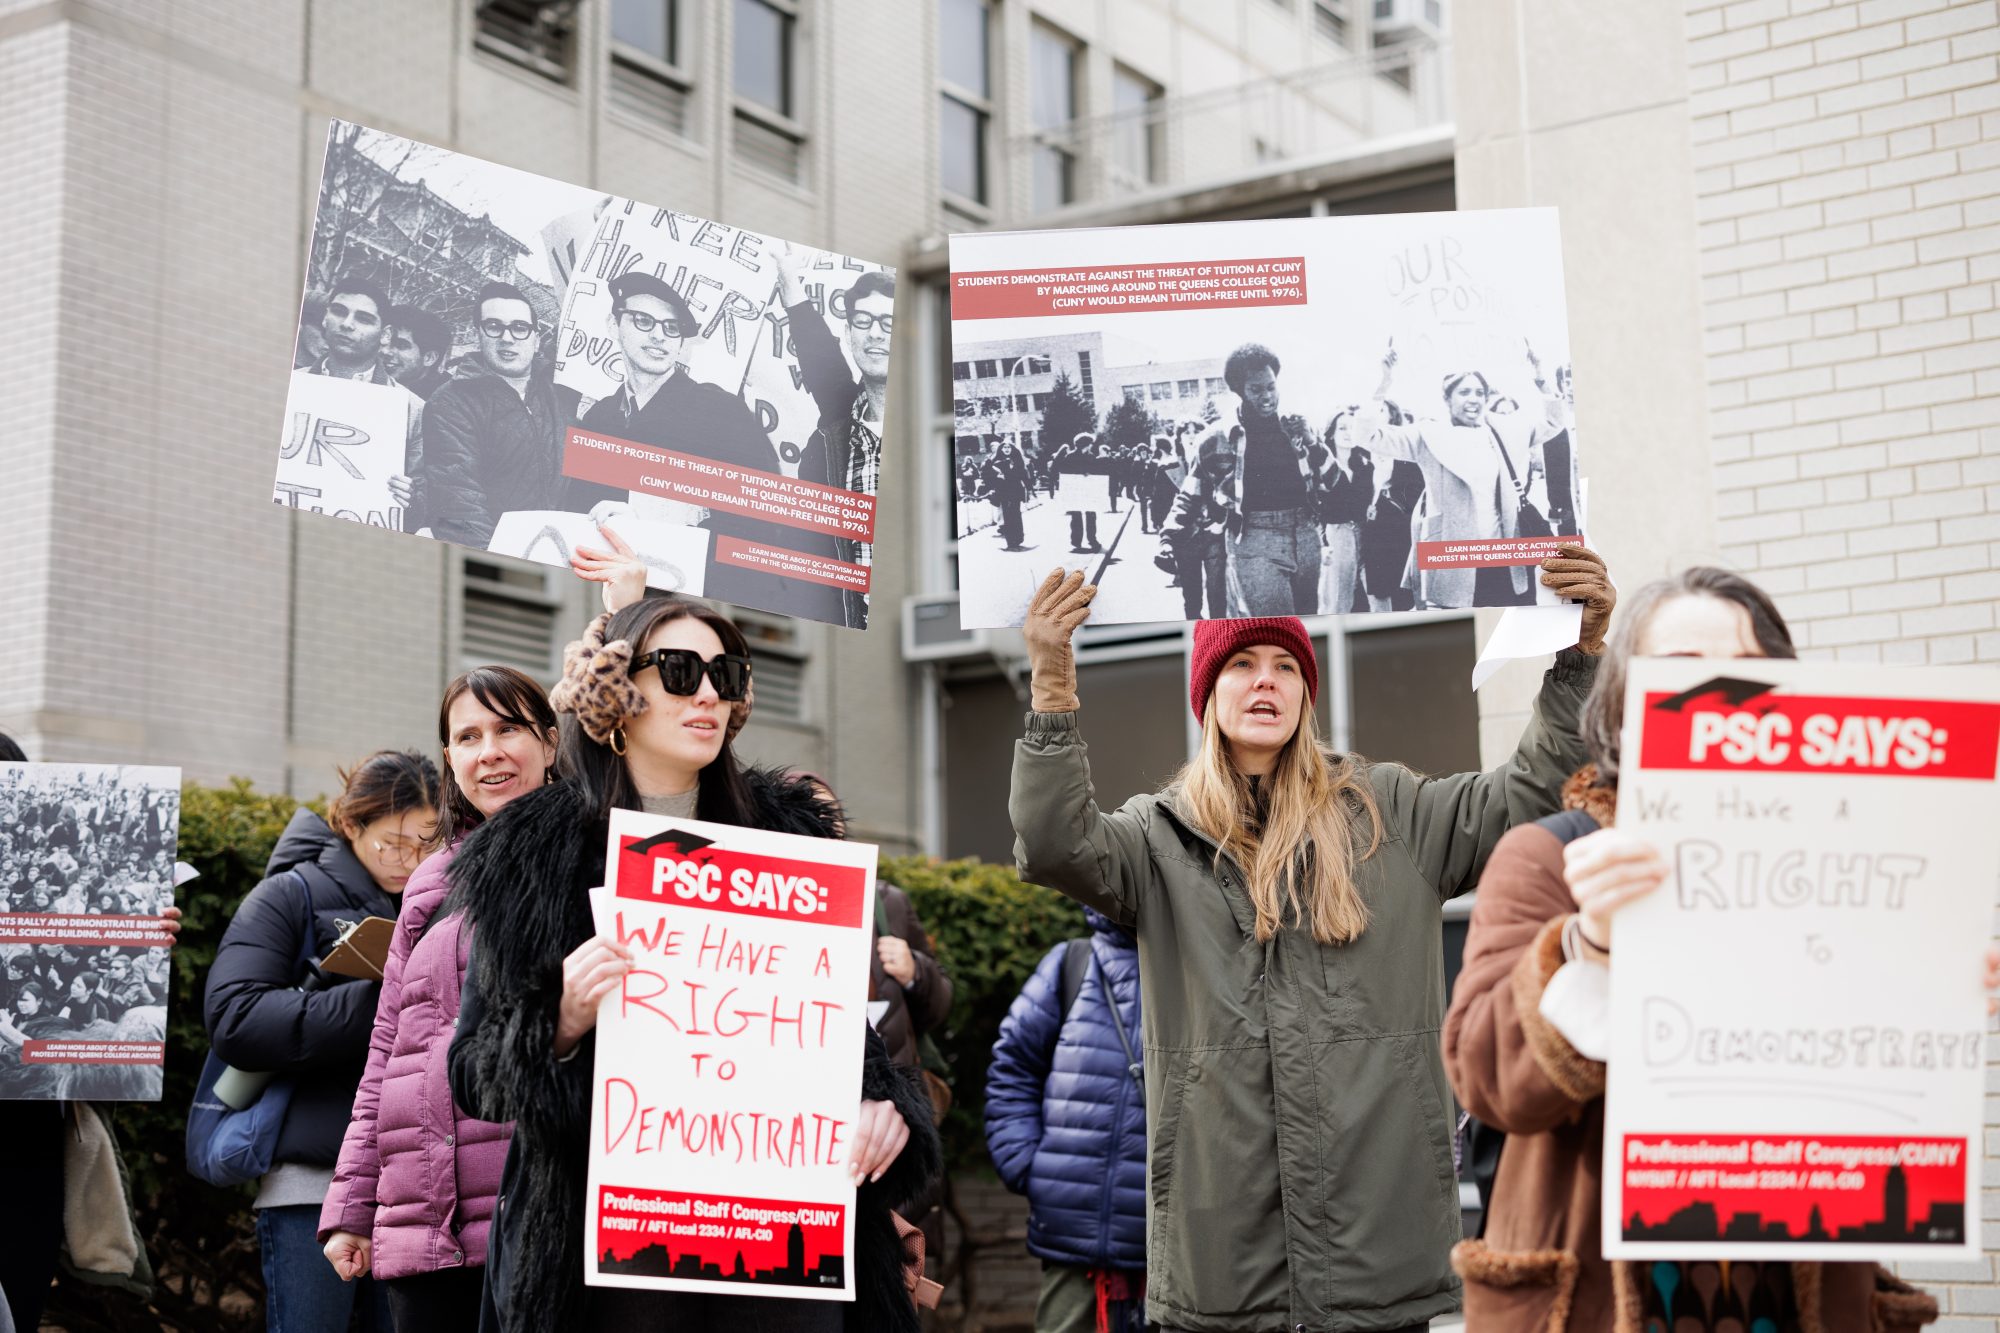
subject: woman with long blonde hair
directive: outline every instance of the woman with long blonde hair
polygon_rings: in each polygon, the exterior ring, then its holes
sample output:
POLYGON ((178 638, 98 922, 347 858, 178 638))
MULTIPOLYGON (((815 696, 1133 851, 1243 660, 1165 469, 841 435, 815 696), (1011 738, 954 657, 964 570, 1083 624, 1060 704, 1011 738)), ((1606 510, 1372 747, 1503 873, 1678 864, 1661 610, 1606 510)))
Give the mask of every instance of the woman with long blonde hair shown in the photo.
POLYGON ((1508 828, 1552 812, 1583 751, 1576 729, 1615 597, 1600 558, 1578 546, 1544 562, 1544 584, 1586 604, 1580 643, 1556 656, 1515 755, 1494 771, 1434 777, 1328 750, 1316 730, 1318 668, 1304 624, 1293 616, 1196 622, 1189 702, 1203 729, 1199 752, 1170 784, 1107 813, 1096 802, 1080 731, 1071 638, 1096 590, 1057 569, 1035 594, 1024 628, 1032 665, 1033 707, 1015 757, 1010 804, 1020 870, 1135 931, 1139 942, 1149 1154, 1147 1319, 1163 1328, 1219 1333, 1420 1328, 1460 1302, 1448 1255, 1460 1232, 1447 1088, 1437 1043, 1444 1010, 1441 901, 1473 887, 1491 849, 1508 828))

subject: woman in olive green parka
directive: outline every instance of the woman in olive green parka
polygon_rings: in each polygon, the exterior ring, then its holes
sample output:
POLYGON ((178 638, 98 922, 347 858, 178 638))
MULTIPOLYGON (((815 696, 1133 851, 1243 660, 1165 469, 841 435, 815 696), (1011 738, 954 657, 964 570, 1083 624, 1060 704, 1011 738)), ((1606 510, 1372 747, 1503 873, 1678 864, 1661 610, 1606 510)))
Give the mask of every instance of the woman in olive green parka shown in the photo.
POLYGON ((1015 756, 1010 804, 1020 871, 1135 930, 1139 941, 1149 1146, 1147 1316, 1164 1329, 1203 1333, 1308 1333, 1419 1328, 1460 1305, 1448 1254, 1462 1234, 1451 1148, 1450 1095, 1440 1059, 1442 900, 1472 889, 1493 846, 1507 829, 1556 811, 1561 784, 1585 759, 1576 728, 1614 597, 1600 558, 1576 546, 1545 562, 1544 584, 1585 603, 1582 639, 1549 669, 1516 753, 1495 771, 1435 777, 1324 750, 1316 736, 1317 667, 1302 623, 1291 617, 1197 622, 1190 702, 1204 727, 1200 752, 1175 781, 1108 814, 1096 803, 1080 728, 1070 639, 1096 590, 1057 569, 1035 594, 1024 629, 1032 665, 1033 710, 1015 756))

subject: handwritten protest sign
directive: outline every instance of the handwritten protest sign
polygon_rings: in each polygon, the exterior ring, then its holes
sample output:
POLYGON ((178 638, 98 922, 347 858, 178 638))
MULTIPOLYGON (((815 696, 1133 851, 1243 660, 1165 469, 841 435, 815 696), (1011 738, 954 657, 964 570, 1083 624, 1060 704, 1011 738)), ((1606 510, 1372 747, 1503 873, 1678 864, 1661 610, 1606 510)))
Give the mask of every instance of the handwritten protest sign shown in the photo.
POLYGON ((734 393, 742 385, 766 310, 775 295, 777 273, 767 237, 729 225, 620 198, 598 216, 595 234, 568 278, 555 383, 578 390, 585 398, 600 399, 617 392, 623 382, 622 353, 612 318, 610 280, 628 272, 647 272, 665 280, 685 298, 700 327, 684 348, 688 373, 699 381, 723 385, 734 393))
POLYGON ((404 388, 294 370, 287 401, 287 426, 274 484, 275 503, 398 531, 404 528, 404 511, 389 491, 388 478, 404 472, 410 410, 416 399, 404 388))
POLYGON ((1976 670, 1884 668, 1762 660, 1634 662, 1628 686, 1617 825, 1655 843, 1672 868, 1666 885, 1618 913, 1614 951, 1604 1170, 1604 1253, 1619 1258, 1818 1260, 1970 1259, 1978 1256, 1986 1016, 1980 980, 1999 864, 2000 680, 1976 670))
MULTIPOLYGON (((807 445, 820 425, 820 408, 805 385, 791 326, 793 313, 774 299, 765 309, 764 322, 749 362, 743 395, 778 451, 784 472, 795 476, 807 445)), ((800 278, 814 316, 838 337, 844 333, 848 291, 864 273, 890 271, 851 257, 795 245, 793 251, 807 258, 800 278)), ((848 372, 856 375, 850 359, 848 372)))
POLYGON ((636 966, 601 1008, 597 1027, 586 1220, 592 1243, 585 1278, 595 1285, 852 1301, 854 1188, 846 1172, 860 1095, 876 847, 620 811, 613 813, 605 886, 591 895, 597 930, 634 950, 636 966))
MULTIPOLYGON (((647 568, 648 586, 692 596, 702 596, 710 535, 705 529, 632 517, 628 514, 607 520, 607 526, 636 551, 647 568)), ((610 545, 590 517, 562 511, 526 510, 505 512, 497 524, 488 550, 550 564, 566 564, 578 545, 606 551, 610 545)))

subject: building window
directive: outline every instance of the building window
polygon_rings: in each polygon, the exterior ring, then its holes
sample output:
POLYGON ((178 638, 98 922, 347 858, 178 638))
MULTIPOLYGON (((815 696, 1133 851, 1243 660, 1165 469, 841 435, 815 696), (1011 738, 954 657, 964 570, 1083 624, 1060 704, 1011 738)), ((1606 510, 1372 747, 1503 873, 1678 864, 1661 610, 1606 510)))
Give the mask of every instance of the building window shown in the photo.
POLYGON ((1149 387, 1151 398, 1156 401, 1163 401, 1170 400, 1173 396, 1173 387, 1172 382, 1152 382, 1149 387))
POLYGON ((995 378, 1000 374, 999 365, 996 360, 986 359, 975 362, 976 378, 983 379, 995 378))
POLYGON ((941 184, 945 192, 977 204, 988 204, 988 128, 992 117, 990 35, 991 12, 986 0, 941 0, 939 8, 939 54, 941 74, 941 184))
POLYGON ((1211 377, 1204 380, 1204 392, 1210 396, 1219 395, 1227 389, 1226 381, 1218 377, 1211 377))
POLYGON ((1087 351, 1080 351, 1078 355, 1079 367, 1078 387, 1080 400, 1095 413, 1096 405, 1091 354, 1087 351))
POLYGON ((682 25, 684 17, 680 0, 611 0, 611 67, 607 98, 612 106, 679 135, 687 135, 692 82, 684 63, 682 25))
POLYGON ((1033 374, 1047 374, 1052 373, 1052 361, 1050 357, 1033 355, 1027 356, 1027 372, 1033 374))
POLYGON ((968 380, 973 378, 971 362, 952 362, 952 377, 953 381, 968 380))
POLYGON ((779 616, 733 606, 730 615, 743 633, 752 653, 756 717, 798 722, 808 720, 805 691, 808 657, 799 622, 779 616))
POLYGON ((1113 111, 1115 119, 1113 150, 1114 179, 1122 188, 1139 189, 1162 181, 1163 93, 1161 86, 1119 65, 1113 71, 1113 111))
POLYGON ((571 82, 575 50, 577 0, 478 0, 475 11, 475 46, 561 84, 571 82))
POLYGON ((1047 24, 1035 23, 1031 35, 1031 122, 1036 134, 1033 164, 1033 208, 1039 212, 1065 206, 1077 199, 1076 158, 1071 137, 1078 114, 1077 75, 1080 63, 1078 43, 1047 24))
POLYGON ((569 618, 558 569, 478 552, 461 551, 461 599, 459 645, 460 670, 487 663, 511 666, 550 684, 561 674, 560 650, 569 618))
POLYGON ((1143 386, 1135 384, 1124 386, 1123 395, 1128 402, 1142 405, 1145 401, 1145 391, 1143 386))
POLYGON ((1350 0, 1314 0, 1314 28, 1318 35, 1342 47, 1348 47, 1351 24, 1350 0))
POLYGON ((1177 396, 1184 399, 1196 397, 1200 392, 1200 381, 1196 379, 1184 379, 1177 382, 1177 396))
POLYGON ((733 11, 733 86, 736 102, 734 145, 741 159, 770 174, 794 183, 801 180, 804 132, 797 119, 796 56, 798 0, 735 0, 733 11))

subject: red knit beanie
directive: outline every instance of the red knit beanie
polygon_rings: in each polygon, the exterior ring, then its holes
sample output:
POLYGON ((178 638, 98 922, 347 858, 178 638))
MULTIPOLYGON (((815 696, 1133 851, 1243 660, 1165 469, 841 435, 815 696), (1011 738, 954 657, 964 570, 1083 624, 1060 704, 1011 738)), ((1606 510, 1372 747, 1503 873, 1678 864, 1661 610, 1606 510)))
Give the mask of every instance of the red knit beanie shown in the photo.
POLYGON ((1263 617, 1196 621, 1190 676, 1190 703, 1197 721, 1204 720, 1205 708, 1217 678, 1229 658, 1242 649, 1254 645, 1273 645, 1294 656, 1304 673, 1310 701, 1316 702, 1319 679, 1317 660, 1303 622, 1298 617, 1263 617))

